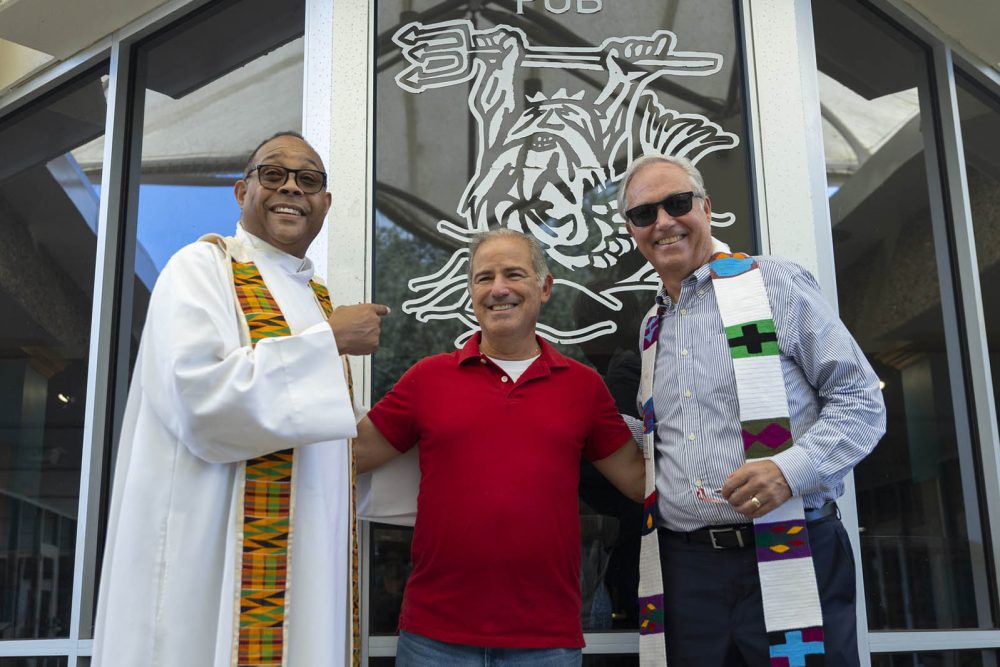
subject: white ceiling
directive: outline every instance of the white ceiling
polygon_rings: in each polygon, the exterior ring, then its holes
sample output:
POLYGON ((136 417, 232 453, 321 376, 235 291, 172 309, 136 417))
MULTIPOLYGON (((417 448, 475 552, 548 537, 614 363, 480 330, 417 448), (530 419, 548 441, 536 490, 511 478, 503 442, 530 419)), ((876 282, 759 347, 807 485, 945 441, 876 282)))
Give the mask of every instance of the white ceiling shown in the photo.
POLYGON ((58 60, 62 60, 80 51, 167 1, 165 0, 0 0, 0 38, 8 40, 50 55, 58 60))
MULTIPOLYGON (((56 60, 63 60, 161 5, 168 0, 0 0, 0 38, 22 45, 51 56, 56 60)), ((972 54, 1000 71, 1000 40, 996 37, 1000 24, 1000 0, 902 0, 972 54)))
POLYGON ((1000 39, 996 36, 1000 28, 1000 2, 996 0, 903 0, 909 5, 970 52, 1000 71, 1000 39))

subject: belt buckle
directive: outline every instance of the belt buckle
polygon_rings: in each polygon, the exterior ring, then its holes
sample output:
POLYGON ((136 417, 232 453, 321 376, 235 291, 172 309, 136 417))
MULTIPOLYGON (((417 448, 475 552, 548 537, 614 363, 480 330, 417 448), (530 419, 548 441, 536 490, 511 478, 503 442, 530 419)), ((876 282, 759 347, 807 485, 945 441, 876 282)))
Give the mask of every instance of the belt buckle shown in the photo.
POLYGON ((741 531, 732 527, 728 527, 726 528, 710 528, 709 533, 711 544, 715 550, 721 550, 731 548, 724 545, 720 545, 717 541, 717 535, 722 535, 727 533, 731 533, 735 534, 738 547, 742 548, 744 545, 743 537, 741 531))

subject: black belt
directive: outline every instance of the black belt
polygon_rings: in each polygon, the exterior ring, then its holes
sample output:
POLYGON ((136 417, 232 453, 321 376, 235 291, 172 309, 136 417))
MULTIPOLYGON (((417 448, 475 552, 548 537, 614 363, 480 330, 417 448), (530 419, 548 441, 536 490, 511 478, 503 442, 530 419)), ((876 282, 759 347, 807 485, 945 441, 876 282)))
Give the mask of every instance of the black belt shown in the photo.
MULTIPOLYGON (((666 537, 682 540, 686 542, 711 545, 715 549, 736 549, 754 546, 754 529, 752 523, 721 526, 706 527, 690 532, 678 532, 662 528, 658 529, 660 534, 666 537)), ((814 522, 839 512, 835 501, 829 501, 819 508, 805 510, 805 518, 807 522, 814 522)))

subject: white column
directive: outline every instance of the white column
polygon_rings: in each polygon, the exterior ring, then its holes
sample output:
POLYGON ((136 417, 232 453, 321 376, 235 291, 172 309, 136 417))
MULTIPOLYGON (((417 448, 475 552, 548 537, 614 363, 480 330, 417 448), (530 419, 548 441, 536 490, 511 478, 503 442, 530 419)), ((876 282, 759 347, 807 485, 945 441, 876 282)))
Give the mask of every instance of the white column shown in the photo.
MULTIPOLYGON (((807 268, 816 276, 828 300, 837 307, 836 283, 831 228, 826 188, 826 176, 811 7, 810 0, 744 0, 743 7, 746 32, 750 89, 751 125, 754 135, 758 205, 761 222, 762 252, 790 258, 807 268)), ((843 521, 851 540, 856 562, 860 565, 859 530, 853 475, 849 475, 845 480, 845 493, 839 502, 843 521)), ((862 667, 870 666, 867 619, 861 567, 857 571, 857 610, 859 649, 862 667)))
MULTIPOLYGON (((371 78, 373 9, 367 0, 307 0, 303 105, 303 132, 324 159, 329 175, 329 188, 333 201, 324 229, 309 249, 309 255, 327 280, 335 305, 371 301, 371 231, 367 223, 371 219, 372 181, 370 113, 372 106, 372 83, 371 78)), ((351 358, 357 396, 367 396, 370 362, 366 359, 351 358)))

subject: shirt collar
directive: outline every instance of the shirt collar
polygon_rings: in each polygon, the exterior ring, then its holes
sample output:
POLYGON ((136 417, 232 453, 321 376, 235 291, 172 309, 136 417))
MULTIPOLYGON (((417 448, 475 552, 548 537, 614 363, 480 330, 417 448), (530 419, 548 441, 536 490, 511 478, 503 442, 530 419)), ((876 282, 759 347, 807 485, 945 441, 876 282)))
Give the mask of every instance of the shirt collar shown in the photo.
MULTIPOLYGON (((695 290, 695 296, 691 298, 700 299, 704 297, 711 279, 709 265, 710 264, 706 263, 689 276, 682 281, 681 288, 681 293, 685 294, 685 287, 695 290)), ((667 307, 673 304, 662 284, 655 298, 657 305, 667 307)), ((712 240, 712 254, 720 252, 730 253, 730 249, 729 245, 713 237, 712 240)))
MULTIPOLYGON (((540 350, 539 360, 550 368, 563 367, 568 366, 568 362, 566 358, 542 338, 536 335, 535 338, 540 350)), ((480 351, 479 347, 482 335, 481 331, 477 331, 458 352, 458 357, 457 361, 460 366, 472 359, 478 360, 484 356, 480 351)))
MULTIPOLYGON (((705 264, 681 282, 681 297, 688 300, 695 299, 699 300, 703 298, 711 282, 711 272, 708 264, 705 264)), ((673 303, 665 288, 661 286, 655 298, 657 305, 669 308, 673 303)))
POLYGON ((315 272, 314 264, 308 257, 300 258, 282 251, 247 231, 241 224, 237 224, 236 238, 245 245, 253 249, 255 255, 261 256, 276 264, 292 277, 305 283, 312 279, 315 272))

